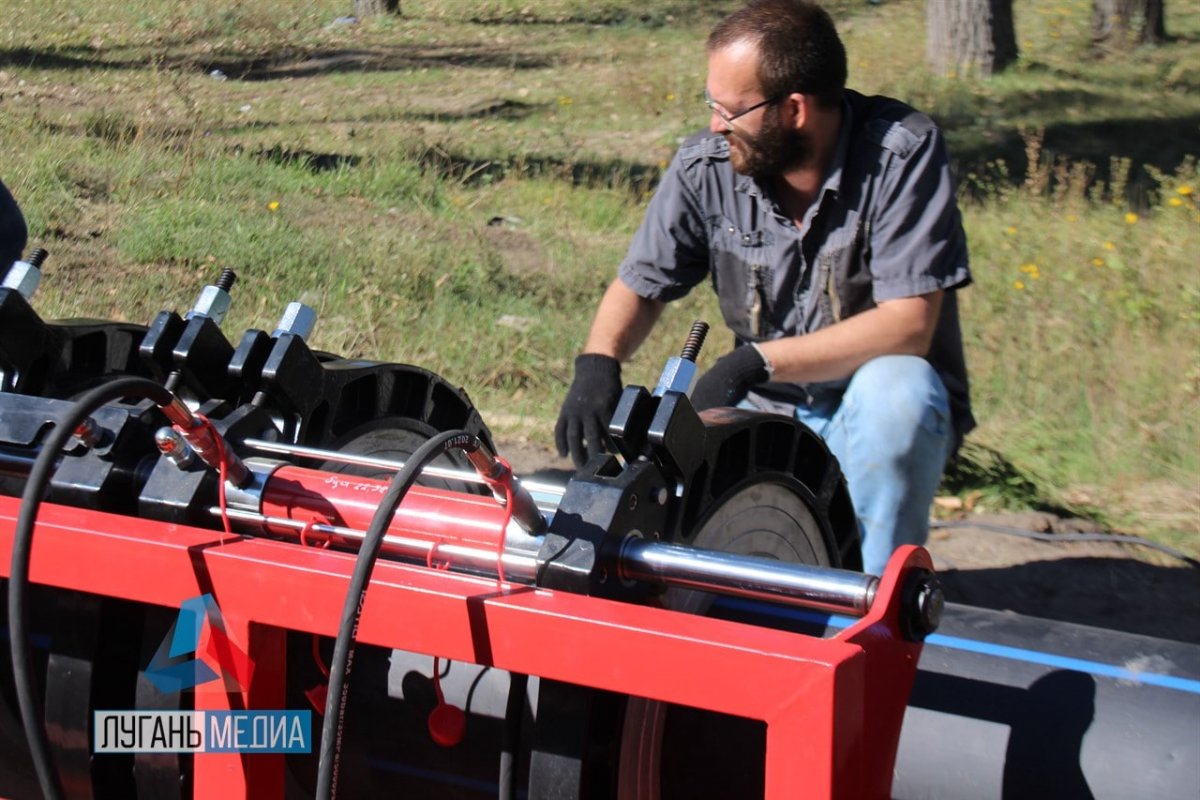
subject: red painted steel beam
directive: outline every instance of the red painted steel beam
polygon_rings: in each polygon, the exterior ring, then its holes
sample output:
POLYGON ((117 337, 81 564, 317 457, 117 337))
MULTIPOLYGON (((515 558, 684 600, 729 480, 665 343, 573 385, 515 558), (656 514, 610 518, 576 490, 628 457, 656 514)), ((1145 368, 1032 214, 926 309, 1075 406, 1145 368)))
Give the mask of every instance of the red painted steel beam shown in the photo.
MULTIPOLYGON (((498 587, 495 581, 393 562, 376 564, 358 635, 361 642, 494 666, 502 669, 765 721, 767 725, 766 784, 768 798, 820 797, 854 799, 888 796, 896 742, 920 647, 899 639, 897 588, 905 570, 930 563, 921 548, 906 548, 896 554, 882 581, 871 614, 838 635, 824 639, 653 608, 523 586, 498 587)), ((234 636, 264 627, 335 635, 354 555, 247 536, 224 540, 220 532, 47 504, 39 515, 31 562, 31 579, 37 583, 172 607, 205 591, 213 595, 234 636)), ((280 770, 238 775, 235 763, 223 764, 219 781, 208 774, 208 756, 195 758, 197 797, 274 797, 280 770)), ((0 496, 0 571, 7 577, 19 500, 0 496)), ((256 665, 254 685, 239 702, 282 703, 282 679, 268 686, 256 665)), ((279 651, 269 642, 250 657, 279 660, 279 651)))

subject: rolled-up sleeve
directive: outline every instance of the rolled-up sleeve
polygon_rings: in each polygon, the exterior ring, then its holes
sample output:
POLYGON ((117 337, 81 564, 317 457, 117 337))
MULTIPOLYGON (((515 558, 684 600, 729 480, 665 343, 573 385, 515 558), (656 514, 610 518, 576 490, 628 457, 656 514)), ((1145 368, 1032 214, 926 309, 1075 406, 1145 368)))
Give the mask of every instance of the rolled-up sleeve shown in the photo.
POLYGON ((641 225, 634 237, 618 272, 620 280, 641 297, 669 302, 683 296, 706 277, 708 270, 708 239, 704 217, 695 188, 689 183, 681 150, 674 158, 653 196, 641 225))
POLYGON ((884 165, 871 223, 871 267, 875 302, 926 294, 934 291, 964 287, 970 283, 967 248, 944 139, 936 128, 932 127, 918 135, 897 125, 884 134, 883 147, 889 155, 884 165))

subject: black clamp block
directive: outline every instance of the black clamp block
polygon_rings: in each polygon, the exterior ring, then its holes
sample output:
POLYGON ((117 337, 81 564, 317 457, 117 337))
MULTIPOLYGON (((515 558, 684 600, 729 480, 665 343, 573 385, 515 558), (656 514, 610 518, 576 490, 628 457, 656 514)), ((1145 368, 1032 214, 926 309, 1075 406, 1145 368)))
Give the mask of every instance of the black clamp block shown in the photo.
MULTIPOLYGON (((153 433, 166 420, 150 400, 141 400, 134 404, 112 403, 96 410, 91 416, 102 436, 93 447, 76 446, 65 452, 53 476, 48 497, 52 502, 115 513, 133 514, 136 506, 135 499, 148 467, 146 453, 154 452, 153 433)), ((74 404, 66 401, 42 400, 48 412, 60 407, 64 415, 74 404)))
POLYGON ((660 400, 647 430, 647 439, 654 456, 666 473, 672 473, 681 482, 688 485, 693 474, 705 460, 705 427, 685 394, 669 391, 660 400))
MULTIPOLYGON (((296 334, 286 333, 275 339, 262 367, 258 390, 263 394, 266 407, 281 412, 282 418, 298 420, 299 424, 306 425, 311 418, 314 411, 327 397, 326 387, 327 375, 320 361, 302 337, 296 334)), ((287 430, 283 434, 291 439, 296 437, 297 431, 287 430)))
POLYGON ((56 355, 52 333, 18 290, 0 287, 0 369, 3 379, 0 391, 14 391, 26 394, 37 394, 41 393, 40 378, 46 371, 46 363, 56 355))
POLYGON ((162 383, 174 368, 174 364, 172 354, 184 330, 185 322, 178 314, 168 311, 162 311, 157 315, 148 328, 138 348, 138 354, 155 379, 162 383))
POLYGON ((183 385, 190 389, 198 399, 216 398, 231 399, 233 386, 227 369, 235 350, 213 319, 205 316, 195 316, 186 321, 182 334, 172 350, 172 361, 175 369, 179 371, 183 385))
POLYGON ((642 386, 628 386, 621 395, 608 427, 608 435, 622 456, 628 461, 633 461, 645 453, 647 442, 646 435, 659 401, 642 386))
MULTIPOLYGON (((217 504, 218 472, 197 458, 187 467, 181 468, 166 457, 159 457, 153 464, 148 476, 137 498, 137 514, 144 518, 209 527, 214 524, 209 509, 217 504)), ((198 411, 210 420, 224 440, 225 446, 236 452, 245 439, 250 438, 272 441, 278 439, 278 432, 273 422, 265 412, 252 406, 242 405, 228 412, 228 404, 214 400, 202 405, 198 411)))
POLYGON ((630 463, 623 470, 613 456, 596 456, 584 468, 590 475, 579 474, 569 482, 538 555, 537 582, 539 586, 591 595, 629 599, 648 592, 647 588, 620 579, 619 569, 620 548, 628 536, 660 538, 666 521, 670 494, 667 483, 657 465, 649 461, 630 463))
POLYGON ((251 402, 261 383, 263 369, 275 343, 274 339, 264 331, 249 328, 243 335, 228 364, 228 374, 236 390, 236 398, 239 403, 251 402))

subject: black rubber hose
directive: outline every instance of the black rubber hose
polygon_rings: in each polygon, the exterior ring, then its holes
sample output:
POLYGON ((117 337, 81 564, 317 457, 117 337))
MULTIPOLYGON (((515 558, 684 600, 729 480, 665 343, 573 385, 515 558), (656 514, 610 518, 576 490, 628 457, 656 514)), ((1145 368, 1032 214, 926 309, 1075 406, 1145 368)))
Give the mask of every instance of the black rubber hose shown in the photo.
POLYGON ((498 782, 498 800, 516 800, 516 785, 520 747, 520 733, 523 722, 528 676, 521 673, 510 673, 510 685, 507 699, 501 745, 498 782))
POLYGON ((982 522, 976 522, 969 520, 959 521, 937 521, 930 524, 930 529, 958 529, 963 530, 976 529, 1059 544, 1071 542, 1109 542, 1146 547, 1164 553, 1181 560, 1195 568, 1200 568, 1200 561, 1179 550, 1145 538, 1131 534, 1108 533, 1096 531, 1088 532, 1044 533, 1008 526, 982 522))
POLYGON ((27 480, 14 532, 8 599, 8 612, 15 691, 31 756, 43 795, 49 800, 58 800, 63 797, 63 790, 49 752, 49 744, 42 721, 43 713, 33 674, 32 649, 29 642, 26 603, 34 526, 39 508, 48 488, 59 454, 80 424, 100 407, 122 398, 147 398, 161 405, 168 405, 174 398, 163 386, 143 378, 122 378, 99 386, 79 399, 46 438, 27 480))
POLYGON ((422 445, 407 459, 404 467, 393 476, 364 536, 351 577, 332 656, 319 755, 316 800, 329 800, 335 796, 354 643, 370 577, 385 535, 396 508, 427 465, 439 456, 452 449, 478 447, 478 437, 460 430, 438 433, 422 445))

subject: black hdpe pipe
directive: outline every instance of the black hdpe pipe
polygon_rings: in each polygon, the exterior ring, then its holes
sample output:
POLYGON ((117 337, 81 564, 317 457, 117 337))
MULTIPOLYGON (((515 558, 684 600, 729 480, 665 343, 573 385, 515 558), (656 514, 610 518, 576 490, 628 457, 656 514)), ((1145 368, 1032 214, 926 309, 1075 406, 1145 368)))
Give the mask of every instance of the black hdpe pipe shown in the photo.
MULTIPOLYGON (((948 603, 939 630, 926 639, 900 739, 892 792, 894 800, 1146 800, 1195 800, 1200 782, 1200 645, 1174 641, 948 603)), ((812 633, 851 624, 854 620, 721 598, 715 608, 721 616, 812 633)))
POLYGON ((1194 800, 1200 791, 1200 646, 965 606, 949 606, 939 632, 927 639, 902 732, 892 795, 897 799, 1013 800, 1017 798, 1194 800))

